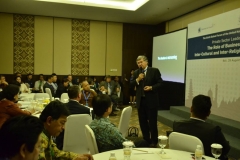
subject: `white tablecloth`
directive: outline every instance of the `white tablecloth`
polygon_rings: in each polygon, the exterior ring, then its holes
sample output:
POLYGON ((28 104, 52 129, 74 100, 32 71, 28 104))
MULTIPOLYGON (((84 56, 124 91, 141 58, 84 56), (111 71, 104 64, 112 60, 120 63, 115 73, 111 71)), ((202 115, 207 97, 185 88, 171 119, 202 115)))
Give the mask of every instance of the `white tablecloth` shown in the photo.
POLYGON ((29 99, 33 100, 35 95, 35 93, 24 93, 20 94, 21 101, 22 100, 29 101, 29 99))
MULTIPOLYGON (((135 148, 141 150, 148 151, 148 153, 143 152, 135 150, 132 150, 131 158, 129 159, 134 160, 193 160, 193 159, 190 152, 181 151, 168 149, 164 149, 164 151, 167 153, 163 156, 167 156, 164 158, 160 153, 161 149, 159 148, 135 148)), ((102 160, 107 159, 110 157, 110 153, 115 153, 117 160, 123 160, 123 149, 118 149, 120 150, 114 150, 97 154, 93 155, 94 159, 95 160, 102 160)), ((215 160, 215 159, 211 157, 203 156, 206 160, 215 160)))

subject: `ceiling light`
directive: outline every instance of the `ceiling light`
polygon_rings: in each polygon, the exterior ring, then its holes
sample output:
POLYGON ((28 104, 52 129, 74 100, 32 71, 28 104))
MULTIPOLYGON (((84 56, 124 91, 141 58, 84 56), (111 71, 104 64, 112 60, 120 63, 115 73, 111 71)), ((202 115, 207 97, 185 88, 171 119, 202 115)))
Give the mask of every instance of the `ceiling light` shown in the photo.
POLYGON ((78 5, 90 6, 106 8, 121 9, 126 10, 130 10, 134 11, 141 7, 143 5, 150 0, 35 0, 38 1, 42 1, 58 3, 62 3, 78 5))

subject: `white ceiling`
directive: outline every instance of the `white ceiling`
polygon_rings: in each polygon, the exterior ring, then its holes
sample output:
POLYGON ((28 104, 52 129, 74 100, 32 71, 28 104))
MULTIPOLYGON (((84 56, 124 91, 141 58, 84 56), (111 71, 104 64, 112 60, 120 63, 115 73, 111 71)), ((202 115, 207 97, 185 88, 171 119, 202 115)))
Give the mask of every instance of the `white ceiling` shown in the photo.
POLYGON ((0 12, 11 13, 26 14, 46 16, 83 19, 104 21, 121 22, 127 23, 150 24, 157 24, 177 17, 209 4, 210 4, 219 0, 150 0, 141 7, 135 11, 131 11, 115 9, 104 8, 85 6, 69 4, 57 3, 29 0, 0 0, 0 12))

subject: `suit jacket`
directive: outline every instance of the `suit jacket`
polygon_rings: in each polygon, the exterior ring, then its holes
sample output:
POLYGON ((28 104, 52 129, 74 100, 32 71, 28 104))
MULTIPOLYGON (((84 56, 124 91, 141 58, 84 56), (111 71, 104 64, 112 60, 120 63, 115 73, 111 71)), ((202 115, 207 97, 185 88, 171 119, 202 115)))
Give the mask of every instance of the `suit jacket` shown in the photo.
MULTIPOLYGON (((66 105, 69 111, 70 111, 70 115, 75 114, 90 114, 90 109, 86 107, 75 101, 71 100, 69 100, 69 101, 66 105)), ((63 146, 64 134, 64 130, 63 133, 62 131, 58 137, 56 137, 56 142, 58 149, 62 150, 63 146)))
POLYGON ((133 81, 130 82, 130 85, 133 87, 137 86, 136 87, 136 104, 138 109, 140 106, 142 94, 142 89, 143 91, 144 86, 152 86, 152 90, 150 91, 145 91, 144 93, 146 100, 149 105, 149 108, 152 108, 159 107, 159 98, 158 94, 162 81, 161 75, 159 70, 156 68, 148 67, 147 70, 145 78, 139 82, 139 85, 136 81, 136 80, 141 72, 142 73, 143 72, 139 69, 135 70, 134 72, 133 81))
POLYGON ((52 85, 47 82, 43 85, 43 92, 46 93, 45 89, 48 88, 50 89, 53 97, 55 96, 54 89, 52 85))
POLYGON ((173 131, 175 132, 179 132, 185 134, 191 135, 197 137, 202 141, 204 148, 205 155, 213 157, 212 153, 211 152, 211 144, 213 143, 217 143, 222 145, 223 147, 222 154, 220 158, 220 159, 224 159, 227 157, 227 153, 228 153, 230 149, 229 142, 227 141, 226 140, 222 132, 220 127, 209 123, 194 119, 189 119, 191 120, 185 120, 176 122, 176 120, 173 124, 173 131))
MULTIPOLYGON (((116 91, 117 85, 115 82, 115 80, 114 82, 113 80, 109 82, 110 84, 111 95, 117 95, 116 91)), ((100 84, 100 88, 102 86, 106 87, 104 88, 108 90, 108 83, 106 81, 102 81, 100 84)))
POLYGON ((62 84, 60 84, 57 89, 56 92, 55 97, 61 98, 62 93, 67 93, 67 91, 68 87, 64 87, 64 85, 62 84))
POLYGON ((69 100, 69 101, 66 105, 68 109, 70 112, 70 114, 90 114, 90 110, 89 108, 84 106, 77 102, 73 100, 69 100))

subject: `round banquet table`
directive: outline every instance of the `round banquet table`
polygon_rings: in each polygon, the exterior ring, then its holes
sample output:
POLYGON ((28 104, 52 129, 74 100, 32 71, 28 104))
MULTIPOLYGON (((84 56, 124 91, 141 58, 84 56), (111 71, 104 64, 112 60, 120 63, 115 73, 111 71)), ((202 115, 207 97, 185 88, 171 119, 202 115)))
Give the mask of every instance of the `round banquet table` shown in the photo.
MULTIPOLYGON (((164 150, 166 154, 162 155, 160 153, 161 149, 159 148, 134 148, 138 150, 134 150, 133 148, 132 153, 130 159, 131 160, 194 160, 191 155, 193 153, 183 151, 168 149, 164 149, 164 150), (142 151, 137 151, 139 150, 140 150, 144 150, 142 151), (147 152, 142 152, 145 151, 149 151, 147 152)), ((114 150, 100 153, 93 155, 94 160, 106 160, 110 157, 110 153, 115 153, 116 159, 119 160, 123 160, 123 149, 117 149, 119 150, 114 150)), ((205 159, 206 160, 215 160, 213 157, 203 156, 205 159)))
POLYGON ((21 93, 20 96, 23 100, 28 101, 29 99, 33 100, 35 95, 35 93, 21 93))

